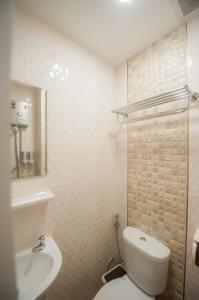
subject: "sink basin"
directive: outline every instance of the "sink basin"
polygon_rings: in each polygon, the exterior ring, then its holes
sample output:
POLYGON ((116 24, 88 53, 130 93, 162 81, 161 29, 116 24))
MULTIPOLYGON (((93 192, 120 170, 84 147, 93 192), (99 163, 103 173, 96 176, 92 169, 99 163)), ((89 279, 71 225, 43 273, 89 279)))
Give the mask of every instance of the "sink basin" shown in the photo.
POLYGON ((60 250, 51 236, 47 236, 45 241, 47 246, 41 251, 36 253, 32 253, 32 246, 17 253, 15 257, 16 271, 17 278, 18 296, 18 300, 33 300, 43 294, 52 283, 55 279, 58 274, 61 267, 62 262, 62 258, 60 250))

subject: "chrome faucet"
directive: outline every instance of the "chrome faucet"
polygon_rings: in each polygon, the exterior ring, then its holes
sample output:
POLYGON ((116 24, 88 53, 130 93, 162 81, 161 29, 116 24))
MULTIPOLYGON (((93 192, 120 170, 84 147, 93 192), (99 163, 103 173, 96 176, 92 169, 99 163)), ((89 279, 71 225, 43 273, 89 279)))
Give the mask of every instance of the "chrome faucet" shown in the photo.
POLYGON ((35 253, 42 251, 45 247, 46 246, 45 243, 45 236, 43 235, 41 236, 40 236, 38 240, 39 240, 39 245, 36 246, 32 248, 32 252, 35 253))

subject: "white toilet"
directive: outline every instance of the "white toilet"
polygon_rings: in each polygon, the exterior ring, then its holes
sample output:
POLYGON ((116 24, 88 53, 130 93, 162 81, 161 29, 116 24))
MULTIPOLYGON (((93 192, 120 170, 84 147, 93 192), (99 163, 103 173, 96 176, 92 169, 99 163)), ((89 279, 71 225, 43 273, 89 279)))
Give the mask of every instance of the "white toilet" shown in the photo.
POLYGON ((166 287, 170 253, 170 249, 161 242, 140 230, 128 226, 123 232, 123 237, 125 245, 125 267, 127 274, 120 278, 112 280, 104 285, 99 291, 94 298, 94 300, 154 300, 156 296, 163 293, 166 287))

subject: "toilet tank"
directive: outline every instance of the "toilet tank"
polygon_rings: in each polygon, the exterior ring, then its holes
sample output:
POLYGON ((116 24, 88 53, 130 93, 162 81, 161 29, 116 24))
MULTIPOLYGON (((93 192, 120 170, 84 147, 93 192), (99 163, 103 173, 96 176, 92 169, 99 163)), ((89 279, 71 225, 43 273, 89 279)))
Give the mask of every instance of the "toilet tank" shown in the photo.
POLYGON ((166 287, 167 281, 169 259, 170 257, 170 249, 161 242, 140 230, 132 227, 126 227, 123 232, 125 261, 125 267, 128 275, 131 280, 141 289, 146 293, 152 296, 155 296, 163 293, 166 287))

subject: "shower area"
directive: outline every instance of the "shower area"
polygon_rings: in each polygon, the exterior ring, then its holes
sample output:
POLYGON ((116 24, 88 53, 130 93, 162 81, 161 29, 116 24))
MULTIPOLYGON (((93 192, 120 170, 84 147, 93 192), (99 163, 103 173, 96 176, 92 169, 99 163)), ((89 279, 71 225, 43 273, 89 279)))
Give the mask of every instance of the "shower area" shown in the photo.
POLYGON ((188 153, 189 145, 189 109, 196 104, 198 97, 189 89, 187 75, 187 38, 186 25, 182 27, 152 45, 130 59, 127 64, 128 90, 128 101, 127 106, 114 110, 118 122, 123 126, 127 123, 128 167, 128 225, 139 228, 157 238, 166 244, 172 251, 169 269, 168 287, 163 295, 158 299, 184 300, 185 292, 186 246, 187 234, 188 190, 188 181, 189 159, 188 153))

